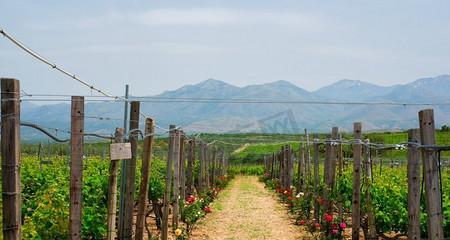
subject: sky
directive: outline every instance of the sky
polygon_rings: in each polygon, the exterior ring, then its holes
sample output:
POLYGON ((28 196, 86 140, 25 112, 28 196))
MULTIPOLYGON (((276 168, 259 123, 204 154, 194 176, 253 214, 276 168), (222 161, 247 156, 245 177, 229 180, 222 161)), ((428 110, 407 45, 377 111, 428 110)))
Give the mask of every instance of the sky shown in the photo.
MULTIPOLYGON (((102 89, 117 95, 123 94, 125 84, 130 84, 131 95, 152 95, 175 89, 187 84, 194 84, 210 78, 218 79, 237 86, 266 83, 281 80, 287 80, 307 90, 314 90, 342 79, 361 80, 381 85, 390 85, 409 82, 422 77, 430 77, 450 73, 450 1, 444 0, 428 1, 404 0, 330 0, 316 1, 286 0, 236 0, 106 1, 79 1, 32 0, 26 1, 1 1, 0 27, 26 45, 61 67, 102 89)), ((78 94, 90 94, 90 90, 32 58, 16 47, 4 37, 0 37, 0 72, 2 77, 13 77, 21 80, 21 88, 29 93, 78 94)))

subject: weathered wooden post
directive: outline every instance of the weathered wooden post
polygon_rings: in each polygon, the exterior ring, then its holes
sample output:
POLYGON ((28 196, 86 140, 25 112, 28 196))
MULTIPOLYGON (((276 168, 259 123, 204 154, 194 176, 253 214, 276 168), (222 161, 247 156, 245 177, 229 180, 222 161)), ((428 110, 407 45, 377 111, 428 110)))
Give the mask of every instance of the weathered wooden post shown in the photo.
POLYGON ((82 208, 82 182, 83 160, 84 131, 84 97, 72 96, 71 119, 71 150, 70 173, 70 200, 69 223, 69 233, 71 239, 81 239, 81 230, 82 208))
POLYGON ((125 179, 123 203, 123 214, 118 217, 123 219, 123 225, 119 224, 118 237, 120 239, 131 239, 132 237, 133 216, 134 204, 135 183, 136 173, 137 145, 138 141, 138 132, 135 130, 139 128, 139 123, 140 103, 137 101, 132 101, 130 110, 129 133, 129 141, 131 145, 131 151, 132 155, 131 159, 125 162, 125 169, 127 178, 125 179))
POLYGON ((205 163, 205 150, 206 146, 204 143, 200 143, 199 146, 199 159, 200 163, 198 177, 198 192, 199 194, 203 192, 205 189, 205 168, 206 170, 205 163))
POLYGON ((136 234, 135 239, 143 239, 144 235, 144 228, 146 217, 146 212, 145 212, 147 205, 148 186, 150 166, 151 166, 152 150, 154 127, 153 119, 149 118, 146 118, 145 123, 145 127, 143 153, 142 165, 141 172, 141 180, 140 184, 139 193, 138 209, 136 223, 136 234))
POLYGON ((274 177, 274 165, 276 164, 275 157, 276 156, 275 153, 272 153, 271 157, 270 161, 271 159, 271 165, 270 174, 270 178, 273 179, 274 177))
POLYGON ((173 192, 173 203, 172 207, 173 211, 172 222, 172 227, 174 230, 178 227, 179 207, 180 185, 180 130, 175 130, 176 136, 175 134, 174 154, 173 162, 174 164, 173 192))
POLYGON ((352 240, 359 240, 360 220, 360 197, 361 175, 361 136, 362 124, 359 122, 354 122, 354 129, 353 158, 354 162, 353 167, 353 182, 352 205, 352 240))
POLYGON ((193 193, 193 167, 195 159, 195 141, 193 140, 189 140, 188 143, 188 155, 187 170, 186 185, 187 183, 186 192, 186 196, 192 195, 193 193))
POLYGON ((186 137, 184 132, 182 131, 181 130, 180 137, 180 142, 179 146, 180 146, 179 154, 180 158, 180 198, 184 200, 185 198, 186 200, 186 186, 185 167, 186 163, 185 158, 185 141, 186 137))
MULTIPOLYGON (((340 133, 339 137, 338 152, 338 163, 337 161, 338 167, 338 179, 342 179, 341 178, 343 175, 343 151, 342 136, 340 133)), ((343 218, 343 213, 344 209, 343 204, 344 200, 341 191, 338 191, 338 201, 337 205, 338 209, 338 216, 341 221, 343 218)))
POLYGON ((366 236, 365 236, 367 240, 377 240, 378 238, 376 230, 375 221, 375 217, 373 211, 372 199, 371 194, 372 172, 371 166, 372 166, 371 160, 370 149, 370 143, 369 139, 366 139, 365 142, 364 149, 365 147, 364 156, 364 168, 365 172, 364 177, 364 184, 366 188, 366 195, 365 193, 366 198, 365 201, 366 205, 367 223, 368 227, 367 229, 366 236))
POLYGON ((208 144, 205 144, 205 149, 204 147, 205 154, 204 152, 204 157, 205 165, 204 163, 205 169, 205 185, 206 189, 209 189, 211 187, 210 178, 210 160, 211 152, 208 144))
POLYGON ((313 146, 314 152, 314 218, 316 222, 319 222, 319 218, 320 214, 319 215, 320 207, 318 201, 319 194, 318 190, 319 186, 319 149, 318 134, 314 134, 313 146))
MULTIPOLYGON (((443 228, 443 221, 441 196, 441 192, 439 184, 439 168, 438 164, 437 153, 435 149, 423 148, 422 154, 424 173, 426 204, 428 218, 428 239, 444 239, 443 228)), ((419 112, 419 117, 421 141, 422 145, 431 146, 435 145, 436 142, 435 137, 435 126, 433 109, 426 109, 419 112)))
POLYGON ((304 179, 302 178, 304 177, 302 173, 304 158, 304 153, 302 143, 300 143, 299 146, 298 163, 297 170, 298 174, 297 189, 297 193, 304 191, 303 186, 304 186, 303 183, 304 179))
POLYGON ((293 157, 292 150, 290 145, 287 145, 287 150, 286 154, 287 158, 287 185, 287 189, 291 189, 290 188, 292 184, 293 174, 293 157))
POLYGON ((18 80, 9 78, 2 78, 1 81, 1 138, 1 155, 2 187, 3 239, 8 240, 12 240, 21 239, 21 220, 20 169, 19 170, 20 162, 20 84, 18 80))
MULTIPOLYGON (((116 222, 117 200, 117 187, 118 183, 117 178, 120 159, 111 159, 110 166, 109 178, 108 189, 108 194, 107 207, 108 211, 107 220, 107 230, 108 228, 107 236, 107 240, 112 240, 116 239, 116 222)), ((115 132, 115 136, 114 143, 122 143, 124 139, 124 128, 116 128, 115 132)))
POLYGON ((172 169, 174 160, 176 160, 175 155, 176 133, 175 125, 170 125, 169 132, 169 145, 167 163, 166 170, 165 189, 163 201, 163 213, 161 231, 162 231, 161 236, 162 240, 168 240, 168 223, 170 200, 170 195, 172 184, 172 169))
POLYGON ((420 145, 420 129, 409 129, 408 132, 408 161, 407 165, 408 173, 408 239, 415 240, 420 240, 420 151, 417 145, 420 145))
POLYGON ((307 183, 310 183, 311 179, 311 168, 310 153, 310 149, 309 134, 307 130, 308 129, 304 129, 305 136, 306 140, 306 144, 304 153, 305 159, 305 166, 306 170, 305 174, 306 176, 305 178, 307 183))

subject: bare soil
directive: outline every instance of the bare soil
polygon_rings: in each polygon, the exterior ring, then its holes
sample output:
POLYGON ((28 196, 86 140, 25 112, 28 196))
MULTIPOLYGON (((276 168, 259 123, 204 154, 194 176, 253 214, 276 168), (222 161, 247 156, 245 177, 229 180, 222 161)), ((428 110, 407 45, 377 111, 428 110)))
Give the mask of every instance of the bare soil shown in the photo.
POLYGON ((281 239, 305 239, 305 231, 298 226, 293 225, 294 220, 287 213, 286 207, 276 200, 275 196, 264 188, 264 185, 254 176, 237 176, 224 191, 220 193, 218 198, 212 205, 213 212, 200 221, 193 231, 190 239, 281 239))

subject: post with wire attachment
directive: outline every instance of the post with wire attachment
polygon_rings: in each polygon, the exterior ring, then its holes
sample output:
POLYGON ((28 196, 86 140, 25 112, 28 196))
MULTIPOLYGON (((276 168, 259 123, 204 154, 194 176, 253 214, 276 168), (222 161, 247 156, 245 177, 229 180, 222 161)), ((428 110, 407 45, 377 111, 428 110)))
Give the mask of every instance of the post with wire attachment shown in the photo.
POLYGON ((410 129, 408 132, 408 150, 407 174, 408 176, 408 239, 415 240, 420 240, 420 152, 416 144, 420 144, 420 129, 410 129))
POLYGON ((84 130, 84 97, 76 96, 72 96, 71 117, 71 139, 70 143, 71 145, 70 178, 70 200, 69 223, 69 229, 70 239, 81 239, 82 200, 82 182, 83 160, 84 130))
POLYGON ((173 158, 173 198, 172 211, 173 209, 172 218, 172 227, 174 231, 178 228, 179 219, 179 207, 180 185, 180 139, 181 131, 177 129, 175 131, 175 142, 173 152, 174 153, 173 158))
POLYGON ((319 223, 320 212, 319 214, 320 208, 318 200, 319 194, 318 190, 319 186, 319 151, 318 134, 314 134, 313 146, 314 152, 313 159, 314 163, 314 167, 313 171, 314 175, 314 218, 317 224, 318 221, 319 223))
POLYGON ((361 224, 360 215, 360 202, 361 198, 360 194, 361 178, 361 146, 362 124, 359 122, 354 122, 354 128, 353 159, 353 182, 352 205, 352 240, 360 240, 360 222, 361 224))
POLYGON ((20 91, 19 80, 7 78, 1 78, 1 123, 1 144, 2 198, 3 222, 3 239, 8 240, 17 239, 21 239, 21 207, 20 184, 20 173, 19 169, 20 161, 20 91))
MULTIPOLYGON (((426 204, 427 213, 428 239, 444 239, 443 228, 443 223, 441 191, 439 181, 439 168, 437 152, 435 149, 424 148, 422 151, 422 155, 424 172, 426 204)), ((421 141, 422 145, 434 146, 436 142, 435 137, 435 126, 433 109, 426 109, 419 112, 419 117, 421 141)))
POLYGON ((118 238, 121 239, 131 239, 132 237, 133 216, 134 204, 135 183, 136 173, 137 145, 138 141, 138 132, 135 130, 139 128, 139 112, 140 102, 136 101, 131 102, 130 114, 129 139, 131 146, 131 159, 125 161, 125 165, 126 177, 125 182, 123 188, 123 213, 120 214, 119 218, 123 219, 119 225, 118 238))
POLYGON ((151 164, 152 150, 153 139, 154 127, 153 119, 149 118, 146 118, 145 123, 145 132, 144 145, 141 173, 141 179, 139 191, 139 196, 137 217, 136 224, 136 234, 135 239, 140 240, 138 239, 143 239, 144 233, 144 228, 146 217, 147 200, 149 175, 150 168, 151 164))
POLYGON ((194 183, 193 182, 193 170, 195 158, 195 140, 189 140, 188 143, 188 157, 187 170, 186 183, 187 185, 186 190, 186 194, 187 196, 192 195, 194 191, 193 188, 194 183))
POLYGON ((170 195, 172 184, 172 172, 173 162, 175 158, 174 150, 175 145, 176 137, 175 125, 170 125, 169 132, 169 140, 168 138, 169 144, 168 155, 166 169, 165 190, 164 194, 163 203, 163 213, 161 231, 162 231, 161 238, 163 240, 168 240, 168 225, 169 213, 170 195))
MULTIPOLYGON (((116 222, 117 200, 117 179, 119 164, 120 160, 112 160, 111 158, 108 189, 108 198, 107 207, 108 211, 107 220, 107 230, 108 228, 107 236, 107 240, 114 240, 116 237, 116 222)), ((114 142, 119 143, 123 142, 123 138, 124 130, 123 128, 116 128, 114 142)))

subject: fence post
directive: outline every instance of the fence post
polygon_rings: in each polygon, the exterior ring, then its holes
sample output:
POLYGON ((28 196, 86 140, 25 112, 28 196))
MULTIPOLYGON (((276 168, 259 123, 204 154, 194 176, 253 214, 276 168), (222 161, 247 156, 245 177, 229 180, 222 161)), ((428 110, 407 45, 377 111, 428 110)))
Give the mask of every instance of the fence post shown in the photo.
POLYGON ((271 167, 270 178, 273 179, 274 177, 274 166, 276 162, 275 159, 275 153, 272 153, 271 162, 271 167))
POLYGON ((310 155, 310 151, 309 147, 310 145, 309 138, 309 134, 306 128, 305 127, 304 131, 306 139, 306 143, 304 155, 305 157, 305 158, 306 177, 305 177, 309 183, 311 180, 311 166, 310 155))
POLYGON ((172 218, 172 227, 174 231, 178 226, 179 203, 180 189, 180 130, 175 130, 175 135, 174 150, 173 149, 174 154, 173 161, 174 167, 173 172, 174 170, 173 185, 173 203, 172 207, 173 211, 172 218))
POLYGON ((71 117, 71 150, 70 173, 70 201, 69 224, 69 233, 71 239, 81 239, 81 230, 82 208, 82 182, 83 160, 84 129, 84 97, 72 96, 71 117))
POLYGON ((204 158, 205 164, 204 163, 205 169, 205 183, 206 189, 209 189, 211 185, 210 182, 210 158, 211 152, 208 144, 205 144, 204 152, 205 150, 204 156, 205 154, 204 158))
POLYGON ((198 184, 198 191, 197 191, 199 194, 203 192, 205 187, 205 149, 206 147, 204 143, 200 143, 199 146, 199 165, 198 184))
POLYGON ((3 229, 3 238, 6 240, 21 239, 21 206, 20 183, 20 123, 20 85, 19 80, 7 78, 1 78, 1 123, 1 147, 2 195, 3 229))
POLYGON ((162 225, 161 229, 162 233, 162 237, 161 235, 162 240, 167 240, 168 238, 168 223, 169 209, 170 195, 172 183, 172 168, 175 157, 174 151, 175 149, 176 136, 175 125, 170 125, 169 136, 169 145, 167 163, 166 170, 165 189, 163 201, 163 210, 162 225))
POLYGON ((415 144, 420 144, 420 129, 409 129, 408 132, 408 142, 411 144, 408 144, 408 163, 407 167, 408 171, 408 223, 408 239, 415 240, 420 240, 420 152, 418 148, 415 144))
POLYGON ((179 143, 180 148, 179 152, 180 160, 180 198, 184 200, 186 199, 186 187, 185 168, 186 163, 185 158, 185 133, 182 131, 181 130, 180 137, 180 145, 179 143))
POLYGON ((136 223, 136 234, 135 239, 143 239, 144 233, 144 226, 146 222, 146 215, 145 211, 147 206, 148 184, 149 174, 151 164, 152 152, 153 133, 154 133, 153 119, 149 118, 146 118, 145 123, 144 143, 143 150, 143 155, 141 173, 141 179, 139 191, 138 209, 136 223))
POLYGON ((187 177, 186 181, 187 183, 187 187, 186 191, 187 195, 192 195, 193 193, 193 178, 194 180, 193 173, 193 167, 195 159, 195 141, 193 140, 189 140, 188 143, 188 154, 187 177))
POLYGON ((313 146, 314 150, 314 217, 316 220, 316 222, 319 222, 319 215, 320 208, 319 204, 317 200, 319 195, 318 189, 319 187, 319 151, 318 134, 314 134, 313 146))
MULTIPOLYGON (((108 228, 107 236, 107 240, 114 240, 116 237, 116 222, 117 200, 117 179, 119 164, 120 160, 111 160, 110 165, 110 171, 109 176, 107 208, 108 209, 107 222, 107 230, 108 228)), ((123 142, 124 128, 116 128, 115 133, 115 138, 114 142, 119 143, 123 142)))
POLYGON ((125 162, 125 168, 126 174, 125 184, 123 188, 124 193, 123 202, 123 214, 118 217, 122 217, 123 221, 122 230, 120 227, 121 225, 119 223, 118 239, 131 239, 132 237, 133 216, 134 204, 135 183, 136 173, 137 145, 138 141, 138 133, 135 129, 139 129, 139 123, 140 103, 137 101, 132 101, 130 110, 129 131, 129 141, 131 145, 132 158, 126 161, 125 162))
MULTIPOLYGON (((342 136, 340 133, 339 137, 338 152, 338 180, 341 179, 341 178, 343 174, 343 149, 342 140, 342 136)), ((338 191, 338 201, 337 205, 338 209, 338 216, 341 221, 342 221, 343 217, 343 202, 344 200, 341 191, 338 191)))
MULTIPOLYGON (((443 230, 443 221, 441 195, 441 190, 439 184, 439 168, 437 154, 436 150, 432 149, 422 149, 422 155, 424 171, 426 206, 428 218, 428 239, 444 239, 443 230)), ((427 109, 419 112, 419 117, 421 141, 422 145, 435 145, 435 131, 434 114, 433 109, 427 109)))
POLYGON ((301 192, 299 191, 304 191, 303 187, 303 183, 304 179, 303 180, 304 175, 302 173, 303 164, 304 156, 303 147, 301 142, 299 145, 298 163, 297 169, 298 175, 297 189, 297 193, 301 192))
POLYGON ((354 134, 353 153, 353 157, 354 161, 353 166, 353 183, 352 204, 352 240, 359 240, 360 220, 360 197, 361 175, 361 136, 362 124, 359 122, 354 122, 354 129, 353 136, 354 134))
POLYGON ((373 209, 371 193, 372 176, 372 172, 371 165, 372 167, 371 158, 371 154, 370 143, 369 139, 365 139, 364 167, 365 171, 364 180, 366 188, 366 203, 367 225, 368 225, 366 239, 369 240, 376 240, 378 239, 376 230, 374 212, 373 214, 373 209))

